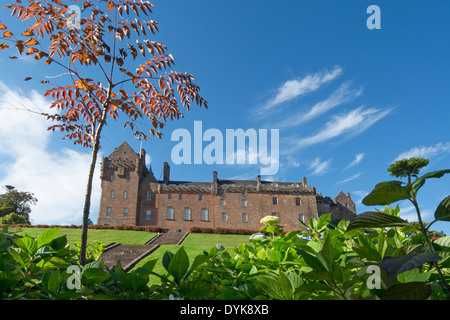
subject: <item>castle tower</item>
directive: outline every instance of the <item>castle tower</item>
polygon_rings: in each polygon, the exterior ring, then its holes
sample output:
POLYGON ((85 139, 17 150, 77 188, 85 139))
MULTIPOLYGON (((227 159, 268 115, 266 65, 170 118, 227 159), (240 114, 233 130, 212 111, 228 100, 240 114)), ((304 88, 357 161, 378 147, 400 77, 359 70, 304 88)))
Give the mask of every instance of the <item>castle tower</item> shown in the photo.
POLYGON ((101 196, 99 213, 98 218, 98 224, 118 225, 138 225, 139 195, 139 183, 142 177, 146 175, 147 171, 145 161, 145 151, 142 149, 140 154, 133 151, 129 144, 124 142, 109 155, 109 157, 103 157, 101 165, 101 196))

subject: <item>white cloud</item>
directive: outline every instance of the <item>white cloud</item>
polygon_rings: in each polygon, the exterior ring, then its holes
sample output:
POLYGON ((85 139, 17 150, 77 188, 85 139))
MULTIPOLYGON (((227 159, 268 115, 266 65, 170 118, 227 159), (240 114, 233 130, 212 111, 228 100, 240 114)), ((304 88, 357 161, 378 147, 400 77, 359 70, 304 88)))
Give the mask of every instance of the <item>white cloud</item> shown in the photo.
POLYGON ((364 157, 364 153, 360 153, 356 155, 354 160, 348 165, 347 166, 344 170, 345 170, 360 163, 364 157))
POLYGON ((350 86, 351 82, 345 82, 335 91, 326 99, 317 103, 306 113, 302 110, 291 116, 287 119, 274 126, 279 128, 296 126, 303 123, 311 120, 321 115, 335 107, 345 103, 353 100, 362 94, 362 88, 355 90, 350 90, 350 86))
POLYGON ((346 183, 356 179, 363 174, 365 173, 363 172, 356 174, 351 177, 345 179, 337 182, 336 185, 346 183))
POLYGON ((272 99, 268 101, 262 109, 262 111, 266 112, 276 106, 284 102, 288 101, 316 90, 326 83, 333 80, 339 76, 342 72, 342 68, 339 66, 335 66, 331 71, 319 72, 314 74, 310 74, 306 76, 300 80, 289 80, 284 83, 278 88, 276 96, 272 99))
MULTIPOLYGON (((409 222, 413 222, 418 221, 417 213, 415 207, 411 205, 405 205, 399 204, 400 208, 400 216, 401 218, 406 220, 409 222)), ((425 209, 421 209, 423 210, 420 210, 421 214, 421 218, 426 221, 427 220, 433 217, 434 213, 432 210, 425 209)))
POLYGON ((352 111, 347 114, 335 116, 325 124, 324 128, 314 135, 296 141, 291 150, 298 149, 322 142, 345 134, 349 137, 359 134, 371 126, 379 120, 388 114, 392 110, 382 110, 370 108, 365 110, 361 107, 352 111))
POLYGON ((416 147, 402 153, 395 158, 394 162, 402 159, 415 157, 419 157, 430 158, 439 155, 439 154, 450 153, 450 142, 446 142, 448 143, 437 143, 436 145, 427 147, 424 146, 420 147, 416 147))
POLYGON ((332 159, 330 159, 326 161, 320 161, 322 160, 318 157, 319 158, 315 158, 311 163, 308 169, 313 170, 312 175, 322 175, 328 172, 329 170, 332 159))
MULTIPOLYGON (((0 187, 7 184, 15 186, 18 190, 32 192, 38 200, 37 204, 33 206, 30 218, 34 224, 81 224, 87 176, 90 160, 90 150, 85 153, 81 153, 67 148, 60 150, 51 150, 51 132, 47 131, 49 123, 40 115, 18 110, 25 108, 30 110, 49 111, 50 102, 41 95, 34 91, 26 94, 17 90, 12 90, 0 81, 0 157, 5 158, 0 173, 0 187)), ((95 214, 98 209, 100 196, 99 164, 97 164, 91 203, 91 212, 95 214)))

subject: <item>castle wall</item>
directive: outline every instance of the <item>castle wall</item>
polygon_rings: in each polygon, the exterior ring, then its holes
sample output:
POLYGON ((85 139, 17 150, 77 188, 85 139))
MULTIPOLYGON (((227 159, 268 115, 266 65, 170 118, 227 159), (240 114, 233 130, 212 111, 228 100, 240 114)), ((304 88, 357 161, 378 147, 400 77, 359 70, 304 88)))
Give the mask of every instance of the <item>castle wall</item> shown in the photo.
POLYGON ((261 181, 259 175, 256 180, 219 180, 215 171, 211 182, 170 181, 170 168, 166 162, 164 168, 164 181, 158 181, 145 167, 145 150, 139 156, 125 142, 111 154, 109 158, 103 158, 101 166, 101 185, 102 191, 98 224, 121 225, 157 226, 172 232, 187 232, 193 227, 243 229, 259 230, 262 226, 260 219, 271 214, 278 217, 285 231, 300 230, 304 228, 297 220, 302 218, 305 223, 312 217, 317 218, 323 214, 331 212, 333 221, 344 218, 350 220, 356 215, 356 208, 349 194, 341 193, 334 199, 317 194, 315 188, 307 185, 305 177, 301 183, 273 182, 261 181), (190 208, 190 215, 186 216, 185 209, 190 208))

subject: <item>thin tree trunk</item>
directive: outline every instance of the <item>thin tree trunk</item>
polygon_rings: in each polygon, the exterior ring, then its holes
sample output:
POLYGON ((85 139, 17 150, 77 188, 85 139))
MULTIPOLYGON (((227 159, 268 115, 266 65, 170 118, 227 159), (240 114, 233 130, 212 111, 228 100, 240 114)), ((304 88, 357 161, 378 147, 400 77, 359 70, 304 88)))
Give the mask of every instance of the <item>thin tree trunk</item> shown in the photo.
POLYGON ((91 201, 92 187, 93 177, 95 170, 95 166, 97 158, 98 148, 98 144, 94 143, 91 156, 91 161, 89 169, 88 180, 86 188, 85 200, 84 204, 82 226, 81 246, 80 253, 80 264, 85 266, 86 262, 86 255, 88 226, 90 209, 91 201))
POLYGON ((98 153, 100 145, 100 138, 102 129, 106 121, 107 110, 105 108, 103 112, 102 118, 98 126, 94 136, 91 157, 91 161, 89 169, 88 180, 86 188, 85 200, 84 204, 82 226, 81 246, 80 251, 80 264, 84 266, 87 262, 86 253, 88 233, 88 226, 90 210, 92 189, 93 180, 98 153))

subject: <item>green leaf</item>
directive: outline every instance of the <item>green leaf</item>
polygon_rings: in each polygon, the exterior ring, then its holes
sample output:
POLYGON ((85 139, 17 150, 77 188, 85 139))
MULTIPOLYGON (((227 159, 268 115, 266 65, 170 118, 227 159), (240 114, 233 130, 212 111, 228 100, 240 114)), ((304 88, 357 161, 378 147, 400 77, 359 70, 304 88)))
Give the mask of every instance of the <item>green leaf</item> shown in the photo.
POLYGON ((434 215, 435 219, 435 220, 446 221, 450 221, 450 196, 447 196, 444 200, 443 199, 437 208, 434 215))
POLYGON ((368 260, 369 261, 373 261, 379 263, 382 259, 380 253, 376 250, 370 247, 362 246, 363 247, 359 247, 352 249, 362 258, 364 258, 368 260))
POLYGON ((162 260, 162 264, 164 268, 168 271, 169 266, 170 262, 172 259, 174 255, 172 252, 166 251, 163 256, 162 260))
POLYGON ((50 243, 56 236, 60 229, 59 227, 57 228, 52 228, 45 231, 40 234, 37 240, 37 244, 38 248, 39 248, 44 245, 50 243))
POLYGON ((291 282, 293 288, 297 288, 304 283, 301 277, 297 272, 291 271, 287 271, 285 275, 288 277, 291 282))
POLYGON ((398 257, 406 255, 416 251, 422 248, 423 246, 423 244, 416 244, 412 245, 407 245, 399 248, 395 250, 392 254, 393 257, 398 257))
POLYGON ((316 228, 318 229, 316 230, 320 230, 324 228, 329 224, 331 223, 331 213, 327 213, 329 214, 324 214, 320 216, 317 222, 316 228))
POLYGON ((111 275, 107 273, 102 270, 95 268, 90 268, 83 270, 83 271, 81 275, 81 283, 85 286, 94 286, 103 282, 110 278, 111 275))
POLYGON ((19 282, 21 278, 19 274, 11 273, 13 272, 8 272, 0 271, 0 292, 5 292, 11 287, 18 283, 20 283, 19 282))
POLYGON ((270 249, 267 249, 266 252, 267 257, 270 261, 274 262, 278 262, 278 263, 282 261, 283 257, 282 253, 278 251, 270 249))
POLYGON ((415 194, 417 194, 418 190, 425 184, 426 180, 426 179, 433 178, 441 178, 444 174, 449 173, 450 173, 450 169, 444 169, 446 170, 441 170, 430 172, 415 180, 413 184, 412 182, 412 189, 415 194))
POLYGON ((65 248, 67 244, 67 236, 65 235, 63 235, 52 240, 49 244, 50 247, 56 251, 60 250, 65 248))
POLYGON ((37 243, 34 239, 28 236, 26 236, 22 238, 18 238, 14 240, 14 244, 23 250, 31 255, 32 255, 36 252, 38 248, 37 243))
POLYGON ((438 262, 441 258, 440 256, 434 253, 430 252, 413 252, 413 253, 400 257, 385 257, 381 263, 380 262, 380 266, 386 273, 388 278, 388 282, 394 277, 399 274, 405 271, 417 268, 428 262, 438 262))
POLYGON ((397 183, 390 183, 392 184, 387 184, 380 187, 376 188, 368 195, 362 200, 363 204, 368 206, 379 205, 388 205, 395 202, 402 200, 408 199, 410 198, 411 186, 407 186, 403 187, 397 183))
POLYGON ((319 259, 303 250, 299 250, 298 252, 302 257, 305 260, 306 264, 314 270, 321 271, 327 271, 326 267, 325 267, 319 259))
POLYGON ((152 271, 156 264, 158 260, 159 259, 153 259, 145 263, 142 267, 144 269, 148 271, 152 271))
POLYGON ((442 251, 446 250, 450 250, 450 236, 444 236, 446 237, 442 237, 433 241, 433 244, 437 244, 438 246, 437 250, 442 251))
POLYGON ((189 258, 186 252, 182 246, 175 254, 172 258, 168 266, 168 270, 169 274, 173 276, 176 281, 179 282, 184 277, 187 272, 189 268, 189 258))
POLYGON ((321 250, 317 256, 317 257, 327 269, 327 271, 331 271, 333 266, 334 256, 334 249, 329 235, 327 235, 323 244, 322 250, 321 250))
POLYGON ((54 294, 58 293, 60 285, 61 280, 61 276, 59 270, 57 270, 52 272, 48 280, 48 282, 46 286, 46 288, 50 293, 54 294))
POLYGON ((207 297, 211 294, 214 293, 214 288, 211 284, 207 283, 199 282, 190 282, 186 283, 183 283, 180 287, 180 292, 183 297, 187 297, 189 299, 197 299, 205 297, 207 297))
POLYGON ((196 269, 201 265, 209 261, 209 257, 205 255, 199 255, 195 257, 193 262, 188 272, 186 273, 185 278, 186 278, 196 269))
POLYGON ((264 291, 270 296, 275 299, 280 300, 284 300, 285 298, 284 294, 283 289, 279 283, 278 279, 273 278, 268 276, 260 276, 256 277, 257 280, 261 285, 264 291))
POLYGON ((430 278, 431 274, 431 272, 420 272, 418 268, 416 268, 404 272, 400 274, 397 276, 397 280, 402 283, 413 282, 425 282, 430 278))
POLYGON ((366 212, 356 216, 350 223, 347 228, 347 232, 354 229, 361 228, 381 228, 388 227, 407 226, 411 224, 407 221, 395 216, 379 212, 366 212))
POLYGON ((291 300, 294 293, 294 288, 289 278, 282 272, 279 273, 278 281, 281 287, 283 293, 284 299, 285 300, 291 300))
POLYGON ((400 283, 388 288, 383 294, 382 299, 385 300, 425 300, 431 295, 431 290, 430 286, 423 282, 409 282, 407 283, 400 283))
POLYGON ((403 181, 394 180, 390 180, 392 181, 387 181, 378 183, 374 188, 375 189, 389 185, 396 185, 400 186, 405 183, 401 182, 403 181))

